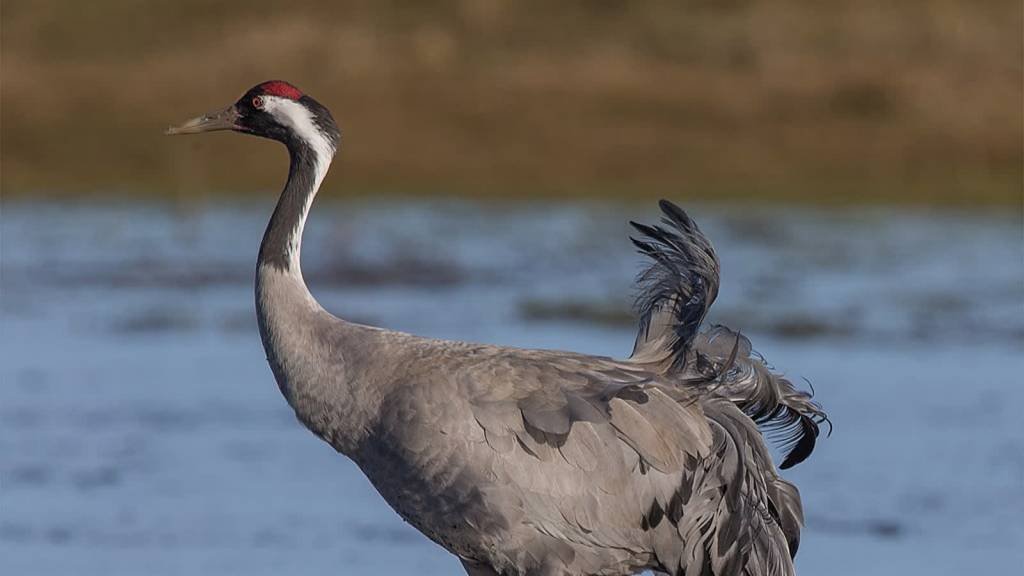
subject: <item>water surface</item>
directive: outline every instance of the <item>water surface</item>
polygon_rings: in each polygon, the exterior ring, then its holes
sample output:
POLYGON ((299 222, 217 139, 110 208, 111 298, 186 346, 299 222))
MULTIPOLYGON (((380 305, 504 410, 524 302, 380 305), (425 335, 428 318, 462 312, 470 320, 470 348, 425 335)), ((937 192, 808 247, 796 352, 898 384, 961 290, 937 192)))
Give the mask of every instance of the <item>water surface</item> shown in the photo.
MULTIPOLYGON (((458 574, 458 562, 402 522, 378 496, 356 467, 300 427, 276 389, 256 331, 251 294, 255 255, 269 206, 213 206, 183 212, 159 206, 8 204, 3 214, 0 391, 0 574, 458 574)), ((876 210, 833 212, 695 206, 692 212, 712 238, 723 262, 723 287, 711 318, 743 330, 772 364, 795 379, 809 378, 836 426, 809 462, 785 474, 801 487, 808 521, 797 564, 805 575, 1006 573, 1024 563, 1024 431, 1017 413, 1024 400, 1020 377, 1024 369, 1024 289, 1020 220, 997 214, 930 214, 876 210)), ((328 309, 345 318, 430 336, 624 356, 631 347, 630 282, 642 263, 627 242, 626 218, 651 219, 655 215, 616 205, 489 205, 389 202, 319 206, 307 230, 303 267, 313 292, 328 309)))

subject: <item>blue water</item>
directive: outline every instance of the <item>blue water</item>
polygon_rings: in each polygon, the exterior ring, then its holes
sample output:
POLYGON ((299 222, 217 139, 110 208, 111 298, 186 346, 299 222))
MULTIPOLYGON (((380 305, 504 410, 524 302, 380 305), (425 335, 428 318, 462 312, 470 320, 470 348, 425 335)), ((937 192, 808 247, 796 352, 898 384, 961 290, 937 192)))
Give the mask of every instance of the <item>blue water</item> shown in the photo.
MULTIPOLYGON (((459 574, 458 562, 399 520, 354 466, 300 427, 277 392, 256 333, 251 288, 255 254, 269 204, 180 209, 156 205, 6 204, 2 217, 2 296, 0 306, 0 574, 459 574)), ((808 462, 785 474, 801 487, 808 521, 797 564, 803 575, 1008 573, 1024 566, 1024 431, 1018 411, 1024 403, 1024 266, 1020 221, 1016 216, 871 210, 842 212, 695 206, 692 211, 714 242, 723 262, 723 287, 711 318, 742 329, 772 364, 793 378, 809 378, 836 426, 808 462)), ((626 356, 634 338, 627 317, 631 279, 642 264, 627 242, 626 218, 651 219, 653 212, 618 204, 490 205, 391 202, 318 206, 308 229, 303 262, 313 292, 329 310, 351 319, 431 336, 626 356)))

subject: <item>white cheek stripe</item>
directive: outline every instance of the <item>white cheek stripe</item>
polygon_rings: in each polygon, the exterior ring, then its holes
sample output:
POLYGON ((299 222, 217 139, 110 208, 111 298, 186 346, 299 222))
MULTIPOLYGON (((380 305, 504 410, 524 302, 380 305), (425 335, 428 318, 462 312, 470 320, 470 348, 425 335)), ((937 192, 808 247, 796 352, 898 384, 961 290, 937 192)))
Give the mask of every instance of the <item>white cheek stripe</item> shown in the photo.
POLYGON ((289 99, 275 96, 264 96, 263 110, 271 115, 281 124, 289 127, 308 144, 315 156, 315 173, 312 191, 306 197, 302 212, 295 228, 290 235, 288 253, 290 269, 301 276, 300 263, 300 244, 306 218, 314 198, 327 172, 335 152, 335 147, 331 142, 317 127, 309 110, 299 103, 289 99))

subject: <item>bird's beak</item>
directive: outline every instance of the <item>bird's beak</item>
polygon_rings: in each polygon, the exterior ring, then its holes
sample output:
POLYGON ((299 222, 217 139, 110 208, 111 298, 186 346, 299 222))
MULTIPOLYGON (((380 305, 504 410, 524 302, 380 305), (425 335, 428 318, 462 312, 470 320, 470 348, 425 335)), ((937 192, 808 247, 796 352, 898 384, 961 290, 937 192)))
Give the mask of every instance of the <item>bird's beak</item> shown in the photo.
POLYGON ((164 133, 168 135, 191 134, 222 130, 229 130, 238 129, 237 120, 240 118, 234 104, 222 110, 191 119, 178 126, 168 128, 164 133))

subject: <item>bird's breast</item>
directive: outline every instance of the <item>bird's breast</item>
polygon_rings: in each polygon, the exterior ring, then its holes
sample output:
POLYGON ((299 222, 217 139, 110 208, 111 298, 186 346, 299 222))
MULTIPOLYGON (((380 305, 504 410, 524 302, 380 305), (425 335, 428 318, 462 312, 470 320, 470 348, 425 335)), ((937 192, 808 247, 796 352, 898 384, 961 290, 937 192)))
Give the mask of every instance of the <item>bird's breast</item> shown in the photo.
POLYGON ((485 495, 489 481, 470 462, 464 445, 457 439, 448 438, 438 430, 421 430, 416 434, 370 433, 360 450, 356 461, 378 491, 400 516, 431 539, 457 555, 469 558, 479 556, 482 550, 494 545, 482 540, 500 538, 509 528, 509 524, 499 511, 487 505, 485 495))

